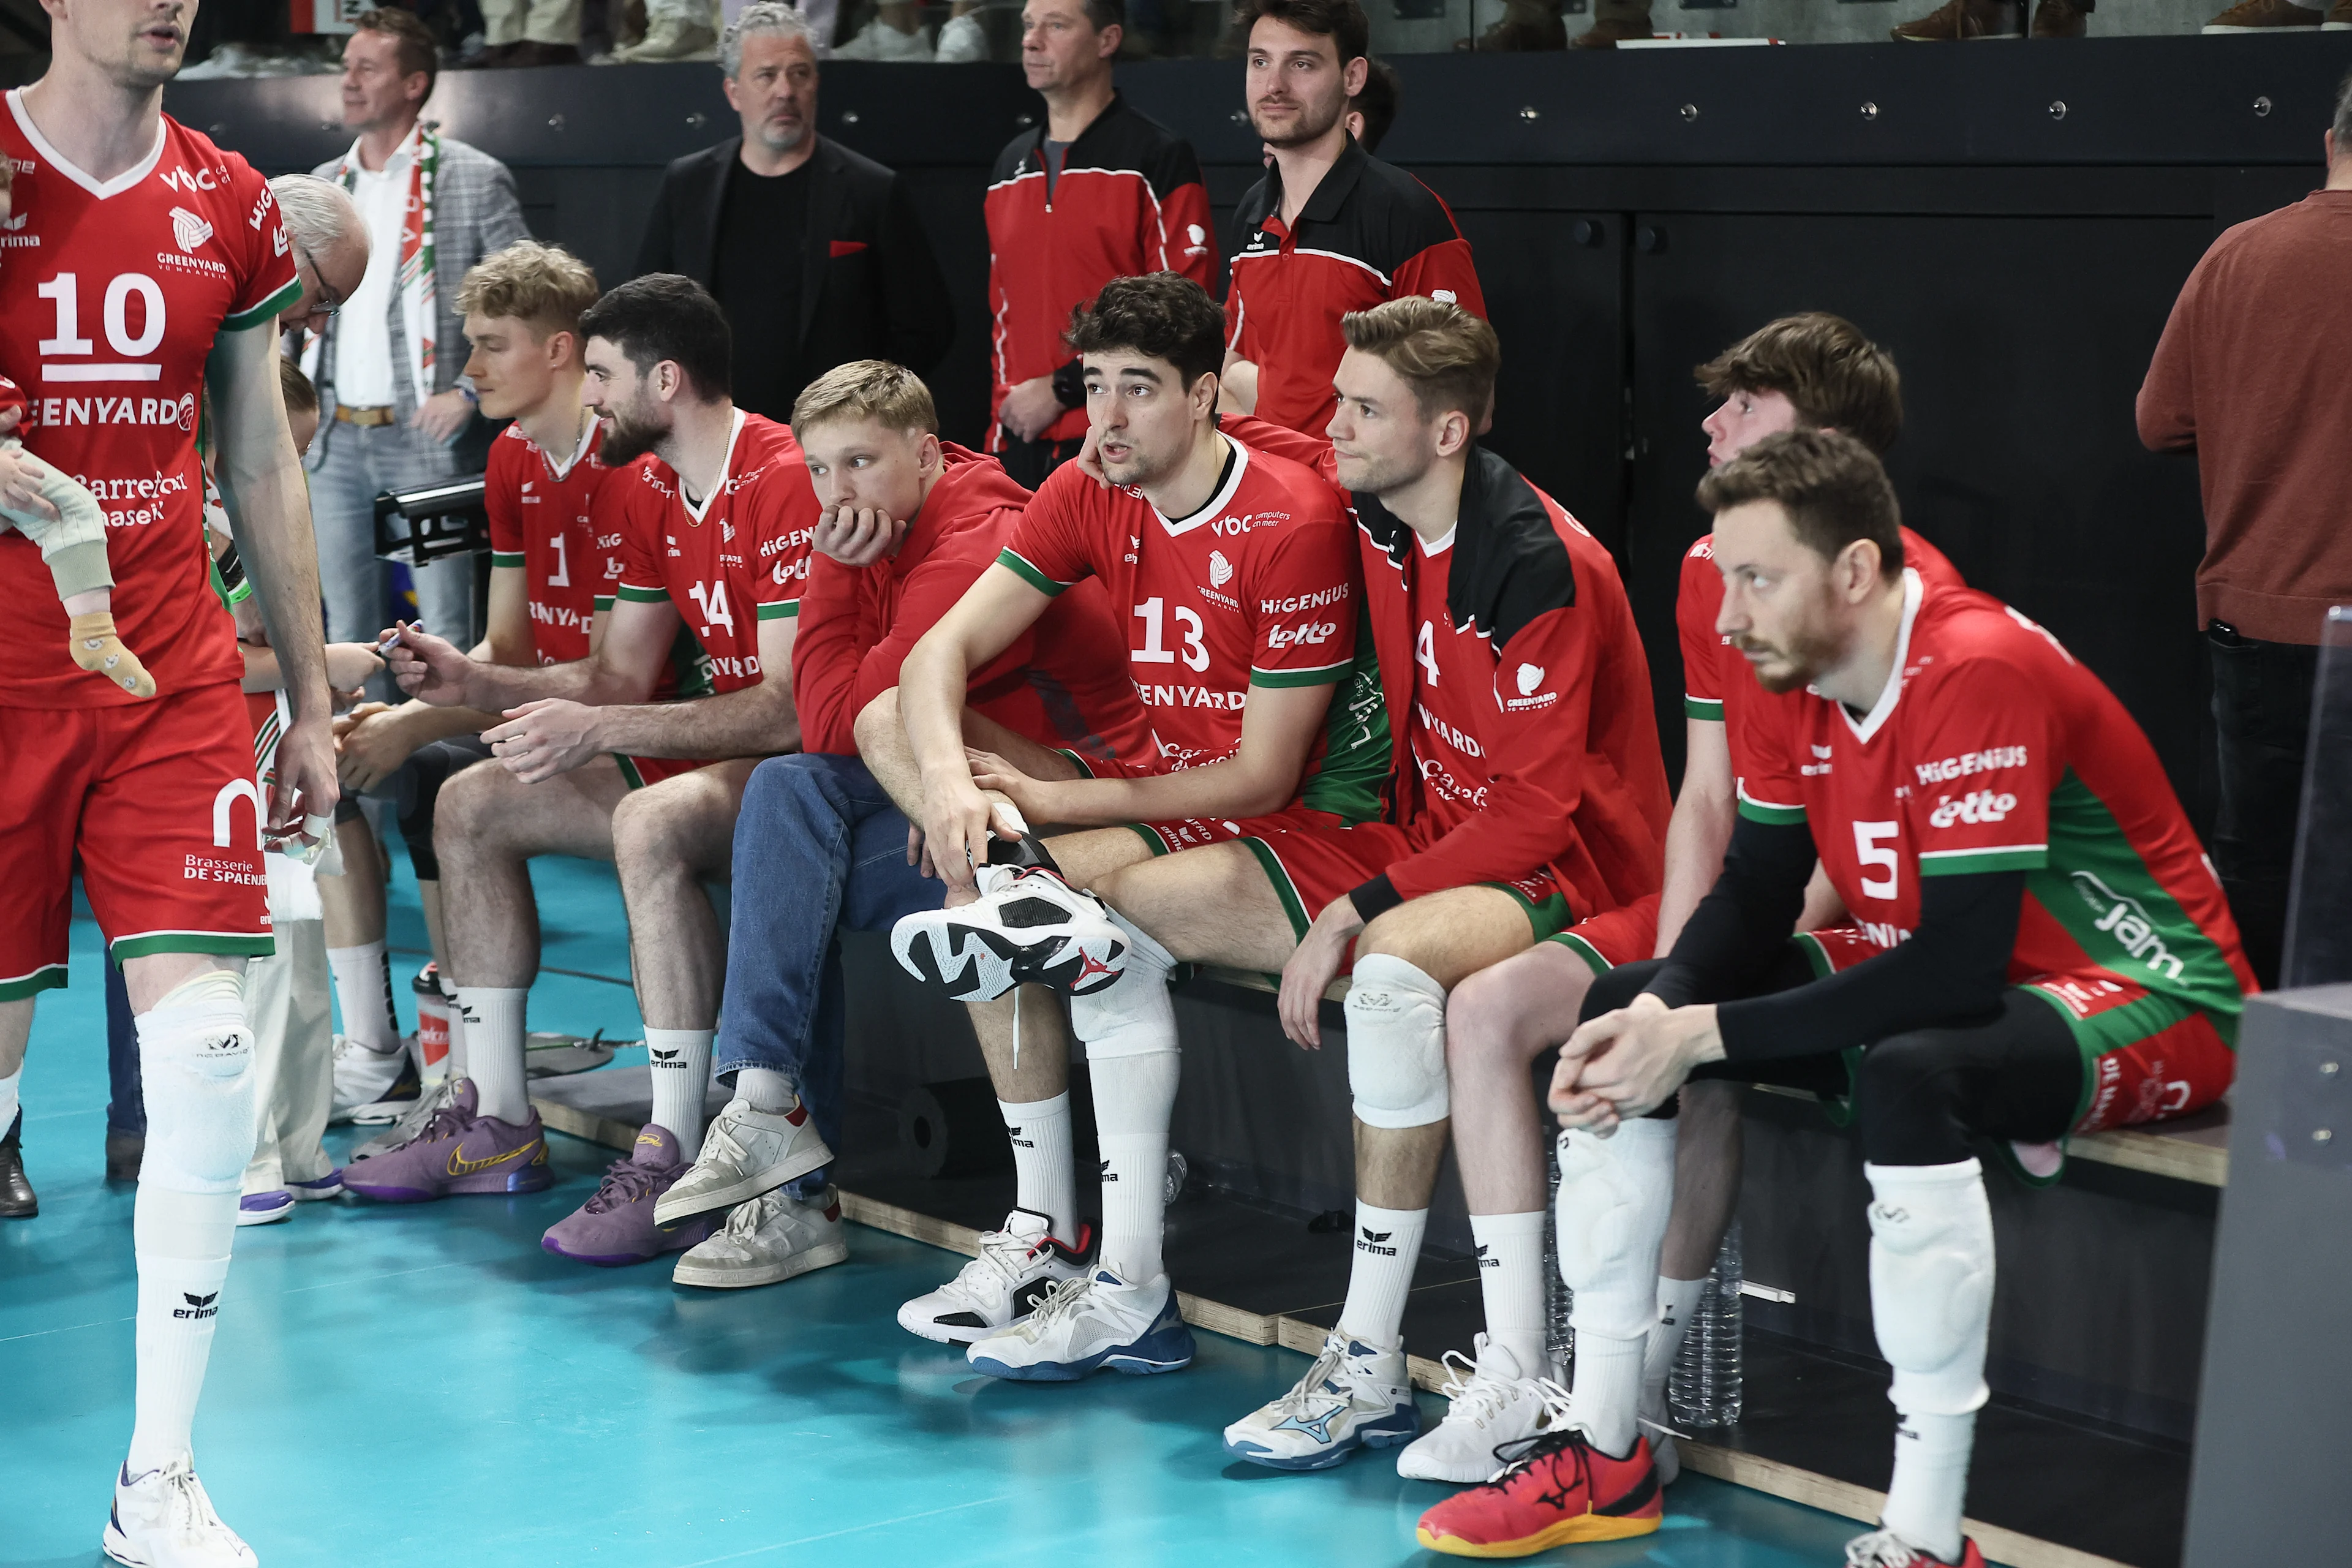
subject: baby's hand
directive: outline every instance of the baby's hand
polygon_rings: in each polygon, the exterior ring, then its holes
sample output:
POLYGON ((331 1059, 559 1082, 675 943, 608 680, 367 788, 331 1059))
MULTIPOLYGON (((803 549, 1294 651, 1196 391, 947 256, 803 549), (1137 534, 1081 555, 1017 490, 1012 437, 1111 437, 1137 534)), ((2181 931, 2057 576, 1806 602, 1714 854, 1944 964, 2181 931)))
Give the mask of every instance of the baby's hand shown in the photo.
POLYGON ((56 521, 59 515, 54 505, 40 493, 39 487, 52 472, 18 445, 0 446, 0 507, 46 521, 56 521))

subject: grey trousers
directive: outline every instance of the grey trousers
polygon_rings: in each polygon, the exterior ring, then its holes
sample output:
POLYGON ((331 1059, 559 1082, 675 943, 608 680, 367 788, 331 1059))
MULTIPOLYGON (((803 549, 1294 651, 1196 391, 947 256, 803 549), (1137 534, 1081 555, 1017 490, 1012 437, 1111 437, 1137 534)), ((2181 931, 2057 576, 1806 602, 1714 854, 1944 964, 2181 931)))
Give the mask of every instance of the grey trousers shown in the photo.
POLYGON ((316 1181, 334 1169, 320 1142, 333 1102, 333 1047, 331 1007, 331 978, 326 953, 323 920, 285 920, 273 922, 277 952, 248 963, 245 983, 247 1020, 255 1039, 257 1148, 241 1184, 245 1194, 281 1190, 290 1181, 316 1181))
MULTIPOLYGON (((385 564, 373 554, 373 502, 379 492, 411 488, 458 474, 453 447, 402 425, 361 427, 329 418, 323 423, 315 440, 309 477, 329 641, 373 641, 385 624, 385 564)), ((419 616, 426 629, 465 648, 478 641, 482 630, 473 624, 473 560, 457 556, 415 571, 419 616)))

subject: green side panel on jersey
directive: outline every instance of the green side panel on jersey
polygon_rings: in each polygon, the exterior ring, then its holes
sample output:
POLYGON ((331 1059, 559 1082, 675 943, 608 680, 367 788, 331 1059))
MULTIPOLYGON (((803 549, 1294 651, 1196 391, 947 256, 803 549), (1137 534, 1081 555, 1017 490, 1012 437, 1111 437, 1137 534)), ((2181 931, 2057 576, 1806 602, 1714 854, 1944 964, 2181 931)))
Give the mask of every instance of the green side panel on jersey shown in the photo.
POLYGON ((1356 656, 1335 689, 1325 719, 1325 751, 1316 772, 1303 783, 1300 802, 1310 808, 1329 812, 1349 825, 1378 820, 1385 814, 1385 787, 1392 763, 1392 735, 1367 610, 1360 605, 1356 656))
POLYGON ((2211 1016, 2218 1030, 2232 1044, 2244 997, 2224 953, 2160 884, 2104 802, 2070 769, 2050 799, 2048 864, 2028 875, 2027 890, 2094 961, 2122 978, 2194 1005, 2211 1016))
POLYGON ((688 627, 681 626, 673 645, 669 659, 677 679, 677 691, 671 700, 693 700, 711 696, 716 689, 710 658, 688 627))
POLYGON ((1717 722, 1724 722, 1724 703, 1719 700, 1705 700, 1686 694, 1683 697, 1685 718, 1717 722))
POLYGON ((622 775, 628 789, 634 792, 646 787, 646 783, 633 758, 622 753, 611 753, 622 775))
POLYGON ((997 563, 1011 570, 1041 593, 1055 597, 1071 584, 1059 583, 1049 577, 1007 546, 1001 550, 997 563))

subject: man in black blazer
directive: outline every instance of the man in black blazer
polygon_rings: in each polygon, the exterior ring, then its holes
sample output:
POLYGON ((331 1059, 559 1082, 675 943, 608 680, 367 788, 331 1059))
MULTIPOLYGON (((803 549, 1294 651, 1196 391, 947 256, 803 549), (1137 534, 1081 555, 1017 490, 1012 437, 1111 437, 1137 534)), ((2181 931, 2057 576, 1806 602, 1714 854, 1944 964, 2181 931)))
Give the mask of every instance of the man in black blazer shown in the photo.
POLYGON ((720 301, 734 333, 733 399, 740 408, 788 421, 793 401, 808 382, 841 363, 878 357, 926 374, 943 357, 955 332, 951 303, 910 196, 894 172, 815 132, 818 72, 811 29, 797 9, 771 0, 747 5, 720 42, 725 92, 742 120, 743 134, 669 164, 637 255, 635 274, 676 271, 702 283, 720 301))

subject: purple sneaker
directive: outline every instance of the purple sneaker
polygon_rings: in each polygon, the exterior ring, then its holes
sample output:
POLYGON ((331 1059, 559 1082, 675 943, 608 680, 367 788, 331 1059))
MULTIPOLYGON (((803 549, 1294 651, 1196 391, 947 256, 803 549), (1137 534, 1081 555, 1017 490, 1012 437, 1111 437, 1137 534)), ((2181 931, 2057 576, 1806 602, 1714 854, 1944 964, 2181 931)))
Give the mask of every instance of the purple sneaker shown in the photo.
POLYGON ((541 1120, 535 1109, 521 1125, 477 1114, 478 1096, 473 1082, 463 1079, 415 1138, 380 1154, 355 1162, 342 1170, 342 1188, 364 1198, 393 1203, 424 1202, 453 1194, 534 1193, 547 1188, 552 1181, 541 1120))
POLYGON ((296 1199, 289 1191, 280 1189, 258 1193, 242 1194, 236 1224, 239 1226, 251 1226, 282 1221, 290 1217, 296 1205, 296 1199))
POLYGON ((612 1163, 594 1194, 581 1208, 546 1231, 541 1246, 550 1253, 602 1267, 625 1266, 691 1247, 709 1237, 715 1215, 695 1216, 664 1227, 655 1223, 656 1202, 688 1168, 674 1134, 656 1123, 642 1129, 630 1157, 612 1163))

